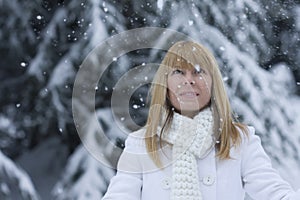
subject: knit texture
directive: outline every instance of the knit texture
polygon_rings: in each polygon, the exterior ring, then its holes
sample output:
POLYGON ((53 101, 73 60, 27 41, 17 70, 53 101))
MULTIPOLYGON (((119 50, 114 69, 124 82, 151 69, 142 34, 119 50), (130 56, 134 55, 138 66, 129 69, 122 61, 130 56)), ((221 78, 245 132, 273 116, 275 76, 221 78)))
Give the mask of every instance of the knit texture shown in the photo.
POLYGON ((163 134, 162 138, 173 145, 172 156, 173 157, 172 170, 171 200, 202 200, 202 193, 201 195, 198 173, 197 159, 205 155, 208 150, 210 149, 213 143, 212 134, 213 136, 213 117, 210 108, 206 108, 197 115, 192 119, 181 115, 177 113, 174 113, 173 120, 171 125, 170 130, 167 134, 163 134))

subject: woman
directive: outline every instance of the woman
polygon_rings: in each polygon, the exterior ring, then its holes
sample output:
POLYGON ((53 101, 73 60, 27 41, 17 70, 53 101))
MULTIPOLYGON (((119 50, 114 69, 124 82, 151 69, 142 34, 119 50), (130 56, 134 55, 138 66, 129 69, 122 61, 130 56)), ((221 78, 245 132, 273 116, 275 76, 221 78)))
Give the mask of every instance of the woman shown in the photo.
POLYGON ((212 54, 203 46, 190 41, 182 41, 173 45, 168 51, 157 72, 152 85, 150 110, 146 126, 140 130, 129 135, 126 141, 124 151, 119 160, 117 175, 112 179, 107 192, 102 200, 115 199, 124 199, 133 200, 137 199, 148 200, 156 199, 163 200, 171 199, 182 200, 190 199, 205 200, 239 200, 244 199, 246 191, 253 199, 262 200, 276 200, 285 199, 293 200, 300 199, 300 191, 294 192, 289 184, 283 180, 272 167, 270 160, 262 148, 260 140, 254 133, 254 129, 237 122, 232 117, 228 98, 222 80, 221 74, 216 61, 212 54))

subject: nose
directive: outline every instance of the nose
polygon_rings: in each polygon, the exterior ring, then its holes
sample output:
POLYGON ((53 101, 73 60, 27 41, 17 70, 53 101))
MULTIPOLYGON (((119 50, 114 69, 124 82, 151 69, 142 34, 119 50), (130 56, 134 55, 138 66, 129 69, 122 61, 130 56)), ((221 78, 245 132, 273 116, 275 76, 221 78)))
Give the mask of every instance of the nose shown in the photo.
POLYGON ((184 85, 191 84, 189 85, 194 85, 195 83, 194 77, 193 77, 192 73, 188 72, 190 73, 186 73, 185 77, 183 78, 185 78, 184 83, 184 85))
POLYGON ((187 84, 194 85, 195 83, 195 81, 185 81, 184 84, 187 85, 187 84))

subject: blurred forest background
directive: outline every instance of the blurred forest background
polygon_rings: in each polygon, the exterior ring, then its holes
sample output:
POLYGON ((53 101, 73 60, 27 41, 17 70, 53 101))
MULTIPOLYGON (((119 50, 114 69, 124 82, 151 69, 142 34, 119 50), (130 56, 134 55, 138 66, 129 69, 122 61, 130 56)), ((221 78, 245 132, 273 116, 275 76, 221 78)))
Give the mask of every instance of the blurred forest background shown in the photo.
MULTIPOLYGON (((72 112, 72 93, 76 74, 82 62, 95 47, 113 35, 132 29, 151 26, 172 29, 190 36, 212 50, 219 63, 233 108, 240 121, 253 125, 262 139, 263 145, 270 156, 275 167, 286 180, 296 188, 300 187, 300 169, 300 45, 300 0, 205 0, 201 1, 157 0, 143 0, 139 1, 117 0, 31 0, 0 0, 0 130, 0 199, 100 199, 115 171, 95 159, 86 149, 82 143, 75 127, 72 112)), ((96 94, 95 106, 98 119, 104 131, 118 147, 123 147, 126 136, 118 127, 111 111, 111 96, 118 80, 128 71, 135 66, 161 62, 163 53, 157 50, 134 50, 115 60, 104 73, 95 90, 96 94)), ((144 124, 147 114, 146 102, 148 86, 146 85, 132 95, 128 108, 118 108, 118 114, 130 110, 132 119, 140 126, 144 124)), ((98 145, 98 150, 108 162, 115 162, 119 154, 107 147, 97 136, 95 124, 88 124, 83 132, 98 145)), ((118 123, 122 122, 129 132, 133 129, 129 119, 120 118, 118 123)), ((135 80, 129 80, 122 87, 129 89, 135 80)), ((93 115, 93 112, 86 111, 85 116, 93 115)), ((157 44, 162 43, 161 38, 157 36, 157 44)))

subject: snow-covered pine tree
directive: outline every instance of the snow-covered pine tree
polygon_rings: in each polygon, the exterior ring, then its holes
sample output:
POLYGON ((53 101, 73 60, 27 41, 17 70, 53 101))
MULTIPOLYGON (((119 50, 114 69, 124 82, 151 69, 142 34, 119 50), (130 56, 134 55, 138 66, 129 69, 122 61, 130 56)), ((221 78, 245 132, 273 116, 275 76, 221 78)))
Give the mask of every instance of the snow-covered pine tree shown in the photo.
MULTIPOLYGON (((196 2, 188 1, 151 0, 147 1, 106 1, 98 0, 76 1, 43 1, 21 2, 13 0, 6 3, 0 2, 1 16, 0 21, 4 28, 0 30, 0 51, 5 59, 1 59, 0 90, 9 94, 0 96, 1 116, 15 128, 9 130, 1 129, 1 140, 0 147, 7 156, 15 157, 22 153, 22 149, 35 146, 47 139, 46 135, 58 135, 73 150, 78 143, 78 137, 72 122, 71 107, 71 98, 73 82, 79 65, 91 50, 103 40, 121 31, 138 27, 153 26, 169 28, 186 34, 209 47, 216 56, 221 67, 234 109, 242 121, 252 124, 262 137, 264 145, 282 175, 295 186, 300 186, 298 181, 290 177, 299 176, 299 136, 297 132, 299 128, 299 104, 299 97, 295 95, 299 88, 296 84, 299 79, 299 3, 292 1, 269 1, 243 0, 221 1, 217 0, 196 2), (19 148, 11 148, 19 144, 19 148)), ((56 198, 64 199, 71 197, 101 196, 112 173, 104 166, 98 164, 82 146, 78 146, 70 158, 64 173, 54 190, 56 198), (90 186, 92 182, 97 186, 92 189, 76 190, 80 184, 90 186)), ((162 53, 153 51, 135 51, 119 59, 96 87, 96 106, 99 119, 114 141, 121 137, 119 131, 111 128, 116 125, 105 121, 112 116, 101 108, 109 106, 109 98, 115 83, 126 70, 137 65, 160 62, 162 53)), ((91 141, 99 136, 91 123, 86 134, 91 141)), ((99 150, 106 158, 110 156, 117 157, 112 150, 99 145, 99 150)), ((133 102, 138 103, 140 98, 145 99, 147 91, 142 90, 133 102)), ((135 116, 144 116, 144 107, 140 109, 133 109, 135 116)), ((75 100, 84 106, 87 100, 83 97, 75 100)), ((163 46, 164 41, 157 37, 157 43, 163 46)), ((83 113, 89 117, 89 113, 88 111, 83 113)), ((97 143, 101 145, 99 137, 97 143)))
POLYGON ((17 166, 15 164, 12 160, 7 157, 0 151, 0 198, 3 200, 21 199, 24 200, 36 200, 40 199, 40 198, 34 187, 30 178, 27 173, 17 166))
MULTIPOLYGON (((138 27, 149 26, 153 24, 179 31, 188 35, 209 47, 216 56, 220 65, 234 109, 240 120, 254 126, 263 140, 263 144, 273 160, 275 166, 281 173, 283 177, 291 182, 295 187, 298 183, 291 178, 299 175, 298 165, 299 159, 299 136, 296 132, 299 126, 296 122, 300 117, 295 110, 299 103, 296 93, 296 82, 294 78, 296 62, 288 62, 296 59, 294 55, 297 50, 292 48, 288 57, 279 61, 274 58, 282 52, 273 49, 275 43, 286 43, 280 36, 272 40, 267 36, 272 35, 274 23, 271 19, 274 14, 266 9, 263 3, 256 1, 206 1, 199 3, 192 1, 163 1, 163 4, 158 6, 162 1, 156 2, 144 2, 133 4, 124 2, 123 7, 127 17, 129 29, 138 27), (163 17, 163 23, 156 22, 163 17), (267 62, 272 67, 265 67, 267 62), (287 169, 290 173, 284 173, 287 169)), ((148 55, 148 52, 140 51, 132 57, 128 57, 132 67, 137 62, 159 62, 160 57, 153 53, 146 60, 144 55, 148 55)), ((292 27, 289 31, 290 37, 296 38, 298 33, 292 27)), ((157 38, 157 43, 164 47, 164 42, 157 38)), ((132 85, 134 80, 128 80, 128 86, 132 85)), ((276 34, 279 35, 284 34, 284 30, 276 34)), ((281 15, 287 11, 282 10, 281 15)))
MULTIPOLYGON (((81 2, 77 1, 43 1, 21 2, 14 0, 1 5, 1 24, 3 24, 1 31, 1 52, 6 61, 1 62, 1 91, 5 91, 9 95, 1 95, 0 99, 1 105, 1 119, 5 119, 13 129, 6 129, 5 123, 1 129, 1 142, 0 147, 6 154, 15 159, 24 153, 24 149, 31 149, 42 143, 47 143, 49 136, 58 137, 69 149, 70 154, 80 142, 72 117, 72 87, 76 73, 85 56, 104 39, 109 35, 124 30, 122 17, 117 11, 110 8, 111 12, 106 12, 111 5, 102 1, 94 0, 81 2)), ((102 93, 98 96, 101 106, 106 104, 107 94, 102 93)), ((44 172, 43 180, 47 180, 47 176, 52 175, 45 169, 38 169, 44 172)), ((51 198, 50 193, 42 194, 43 199, 51 198)), ((43 191, 50 191, 51 187, 47 189, 42 188, 43 191)), ((39 173, 34 170, 28 173, 39 173)), ((44 162, 38 160, 38 164, 44 162)))

